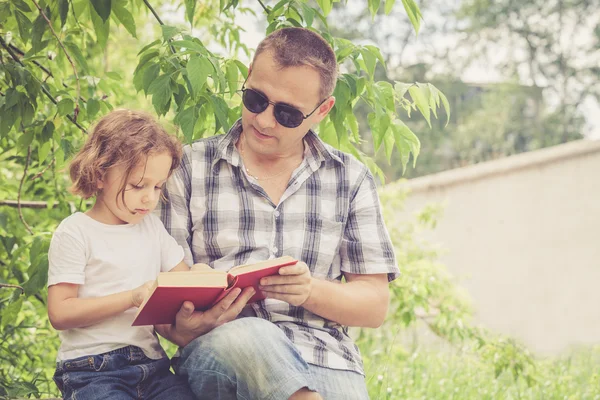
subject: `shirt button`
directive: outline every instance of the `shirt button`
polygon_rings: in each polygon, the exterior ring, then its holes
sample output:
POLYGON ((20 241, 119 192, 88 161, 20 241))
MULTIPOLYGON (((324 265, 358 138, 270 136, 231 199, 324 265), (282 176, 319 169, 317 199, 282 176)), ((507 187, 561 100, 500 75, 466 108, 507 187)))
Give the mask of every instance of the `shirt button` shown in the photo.
POLYGON ((278 250, 278 248, 277 247, 273 247, 272 250, 273 254, 276 254, 278 250))
POLYGON ((274 216, 277 218, 280 216, 280 212, 277 210, 274 212, 274 216))

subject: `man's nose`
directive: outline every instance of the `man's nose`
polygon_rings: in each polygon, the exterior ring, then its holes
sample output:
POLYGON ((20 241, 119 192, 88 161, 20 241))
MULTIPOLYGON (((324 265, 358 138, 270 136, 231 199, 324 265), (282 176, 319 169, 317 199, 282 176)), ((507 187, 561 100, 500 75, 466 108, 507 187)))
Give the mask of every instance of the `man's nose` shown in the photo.
POLYGON ((262 112, 257 114, 255 118, 258 124, 260 129, 274 128, 277 122, 274 115, 274 106, 270 103, 267 108, 262 112))

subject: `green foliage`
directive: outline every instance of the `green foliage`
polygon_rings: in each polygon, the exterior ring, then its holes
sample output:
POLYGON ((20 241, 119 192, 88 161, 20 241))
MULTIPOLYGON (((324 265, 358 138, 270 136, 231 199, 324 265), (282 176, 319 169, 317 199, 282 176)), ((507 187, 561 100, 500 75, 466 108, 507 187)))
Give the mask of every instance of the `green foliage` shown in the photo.
POLYGON ((398 221, 406 193, 401 183, 386 186, 381 193, 381 200, 402 275, 391 284, 392 293, 388 317, 382 327, 376 330, 359 330, 357 342, 364 360, 369 392, 372 399, 455 399, 468 400, 491 399, 600 399, 597 368, 600 363, 600 348, 595 348, 592 353, 581 351, 566 359, 536 360, 524 347, 512 339, 498 336, 474 324, 469 299, 455 283, 444 266, 437 261, 439 250, 417 239, 421 231, 434 228, 442 212, 441 206, 428 206, 418 213, 414 222, 398 221))

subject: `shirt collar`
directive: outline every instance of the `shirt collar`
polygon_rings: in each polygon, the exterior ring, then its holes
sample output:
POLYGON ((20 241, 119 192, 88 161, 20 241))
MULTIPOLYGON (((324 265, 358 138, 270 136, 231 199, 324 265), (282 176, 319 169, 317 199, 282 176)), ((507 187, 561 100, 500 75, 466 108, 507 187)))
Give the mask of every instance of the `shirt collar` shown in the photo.
MULTIPOLYGON (((324 162, 327 164, 339 163, 344 166, 342 159, 333 152, 331 147, 324 143, 311 128, 304 138, 305 150, 305 159, 314 171, 324 162)), ((241 119, 238 119, 230 129, 227 134, 222 136, 218 143, 216 155, 210 167, 215 171, 217 165, 220 160, 224 160, 236 167, 240 165, 240 156, 235 146, 242 132, 242 126, 241 119)))

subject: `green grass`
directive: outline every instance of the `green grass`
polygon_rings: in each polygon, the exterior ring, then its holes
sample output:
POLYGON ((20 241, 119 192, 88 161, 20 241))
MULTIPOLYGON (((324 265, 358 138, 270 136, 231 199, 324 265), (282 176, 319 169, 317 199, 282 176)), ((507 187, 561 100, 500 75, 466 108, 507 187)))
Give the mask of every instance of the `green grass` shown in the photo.
POLYGON ((535 381, 529 387, 523 378, 516 379, 510 374, 505 372, 496 377, 493 365, 481 362, 475 353, 455 350, 434 351, 422 349, 410 354, 399 348, 387 354, 373 357, 364 354, 369 392, 372 399, 401 399, 409 400, 424 399, 447 400, 499 400, 503 399, 544 400, 593 400, 600 399, 600 346, 576 350, 567 356, 553 359, 537 359, 534 373, 535 381))

